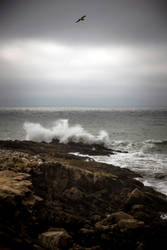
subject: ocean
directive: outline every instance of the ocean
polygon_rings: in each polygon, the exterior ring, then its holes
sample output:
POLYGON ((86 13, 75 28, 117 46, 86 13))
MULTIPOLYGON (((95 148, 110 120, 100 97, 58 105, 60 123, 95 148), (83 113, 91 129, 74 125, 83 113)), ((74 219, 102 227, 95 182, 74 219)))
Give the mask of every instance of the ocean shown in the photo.
POLYGON ((151 186, 155 189, 167 195, 167 109, 117 109, 75 108, 59 108, 51 107, 43 108, 40 107, 36 108, 0 108, 0 140, 29 140, 50 142, 54 138, 58 139, 60 142, 67 143, 70 141, 81 142, 90 144, 97 143, 103 144, 107 147, 116 150, 125 151, 122 153, 118 152, 113 155, 107 156, 90 156, 97 161, 115 165, 123 168, 127 168, 138 173, 143 177, 138 179, 144 183, 144 185, 151 186))

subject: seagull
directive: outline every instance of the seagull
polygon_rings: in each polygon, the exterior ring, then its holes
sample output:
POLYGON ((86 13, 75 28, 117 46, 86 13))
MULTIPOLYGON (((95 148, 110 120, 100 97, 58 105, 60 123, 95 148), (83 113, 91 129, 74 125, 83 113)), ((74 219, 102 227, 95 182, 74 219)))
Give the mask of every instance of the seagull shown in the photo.
POLYGON ((76 21, 75 23, 77 23, 81 21, 84 21, 86 16, 85 14, 84 16, 83 16, 76 21))

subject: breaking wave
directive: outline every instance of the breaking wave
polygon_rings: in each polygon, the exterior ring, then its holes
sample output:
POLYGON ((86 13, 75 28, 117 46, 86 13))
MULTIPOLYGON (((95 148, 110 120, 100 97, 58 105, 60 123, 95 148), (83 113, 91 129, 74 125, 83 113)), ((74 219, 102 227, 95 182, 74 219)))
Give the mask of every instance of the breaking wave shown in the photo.
POLYGON ((167 150, 167 141, 166 139, 164 140, 153 140, 137 141, 131 142, 133 141, 112 141, 110 142, 110 146, 115 149, 117 149, 129 151, 137 151, 141 153, 142 154, 166 154, 167 150))
MULTIPOLYGON (((26 140, 31 140, 40 142, 44 141, 48 143, 55 139, 64 144, 71 142, 89 144, 100 144, 104 146, 115 150, 115 154, 107 156, 103 155, 95 156, 88 156, 96 161, 110 164, 124 168, 127 168, 140 174, 143 177, 140 179, 145 185, 154 187, 157 190, 167 195, 167 159, 166 155, 167 149, 167 140, 157 140, 153 139, 140 141, 122 140, 114 140, 110 137, 106 131, 100 130, 98 134, 94 135, 87 131, 79 124, 75 125, 70 125, 67 119, 61 119, 56 121, 49 127, 45 127, 39 123, 35 123, 27 122, 24 123, 24 129, 26 132, 26 140)), ((80 154, 79 152, 75 152, 75 154, 80 154)))
POLYGON ((162 154, 167 152, 167 140, 149 140, 145 141, 145 144, 143 148, 143 152, 148 153, 162 153, 162 154))
POLYGON ((110 141, 109 136, 107 132, 103 130, 99 131, 99 135, 93 135, 85 130, 81 125, 78 125, 70 126, 68 120, 64 119, 60 119, 60 120, 55 121, 52 126, 53 127, 47 128, 38 123, 25 122, 24 124, 24 128, 26 132, 26 140, 31 140, 41 142, 41 141, 50 142, 54 139, 56 139, 61 143, 65 143, 72 142, 79 143, 81 142, 85 144, 90 144, 90 145, 95 143, 98 144, 102 144, 106 147, 108 145, 110 141))

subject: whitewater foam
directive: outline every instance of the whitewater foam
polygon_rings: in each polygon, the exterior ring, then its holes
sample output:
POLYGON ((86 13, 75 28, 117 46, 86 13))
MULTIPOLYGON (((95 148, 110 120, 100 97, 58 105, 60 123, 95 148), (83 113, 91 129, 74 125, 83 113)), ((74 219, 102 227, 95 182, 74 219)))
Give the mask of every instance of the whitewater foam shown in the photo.
POLYGON ((51 127, 47 128, 38 123, 25 122, 24 124, 24 128, 26 132, 26 140, 32 140, 40 142, 43 141, 50 143, 53 139, 57 139, 60 143, 65 143, 71 142, 80 143, 80 142, 91 145, 92 144, 96 143, 97 144, 102 144, 106 146, 109 145, 110 141, 109 136, 107 132, 103 130, 100 130, 98 135, 93 135, 85 130, 82 126, 78 124, 73 126, 70 126, 68 120, 66 119, 62 119, 55 121, 51 127))
POLYGON ((102 155, 94 156, 96 155, 87 155, 81 154, 77 152, 78 153, 72 153, 70 154, 77 155, 83 157, 87 157, 86 162, 89 157, 90 160, 94 160, 98 162, 105 163, 123 168, 127 168, 137 173, 141 174, 142 177, 136 178, 135 179, 141 182, 146 186, 147 186, 151 187, 160 192, 166 195, 167 195, 167 172, 164 168, 162 164, 163 163, 156 164, 156 163, 151 167, 148 162, 149 161, 146 157, 142 162, 138 161, 136 158, 130 157, 133 156, 127 153, 126 154, 122 153, 117 153, 113 155, 106 156, 102 155), (163 175, 162 179, 155 178, 156 174, 161 174, 162 171, 163 175))
POLYGON ((162 157, 162 155, 156 154, 144 154, 143 152, 139 151, 130 151, 132 152, 125 153, 121 153, 117 152, 114 154, 106 156, 104 155, 83 155, 79 153, 76 154, 82 157, 88 157, 98 162, 110 164, 116 166, 123 168, 127 168, 135 172, 140 174, 142 176, 138 180, 142 182, 145 186, 149 186, 154 188, 154 189, 167 195, 167 170, 166 168, 167 160, 166 156, 162 157))

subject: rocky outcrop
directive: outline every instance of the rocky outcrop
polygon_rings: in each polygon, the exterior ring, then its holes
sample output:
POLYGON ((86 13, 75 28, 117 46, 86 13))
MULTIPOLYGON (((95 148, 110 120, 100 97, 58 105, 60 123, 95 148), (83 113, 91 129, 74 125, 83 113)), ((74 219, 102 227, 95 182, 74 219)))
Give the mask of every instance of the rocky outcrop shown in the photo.
MULTIPOLYGON (((126 249, 132 250, 157 249, 163 249, 162 246, 167 243, 166 235, 167 225, 167 220, 162 219, 167 212, 167 203, 166 196, 155 191, 151 188, 146 187, 134 178, 139 176, 138 175, 126 169, 121 169, 115 166, 89 161, 85 158, 68 154, 77 149, 76 144, 68 145, 63 145, 56 142, 52 144, 30 142, 8 141, 0 141, 0 149, 0 248, 17 249, 113 249, 117 250, 126 249)), ((86 154, 87 150, 92 150, 92 147, 79 144, 78 147, 80 153, 86 154)), ((101 146, 92 151, 103 152, 110 153, 101 146)))
POLYGON ((9 170, 0 171, 0 240, 1 244, 10 245, 14 247, 18 246, 22 241, 22 245, 25 247, 33 242, 33 238, 37 236, 35 232, 37 228, 37 223, 36 219, 33 214, 37 203, 42 200, 42 199, 34 195, 31 189, 32 188, 32 184, 30 180, 30 175, 23 173, 17 173, 13 171, 9 170))

